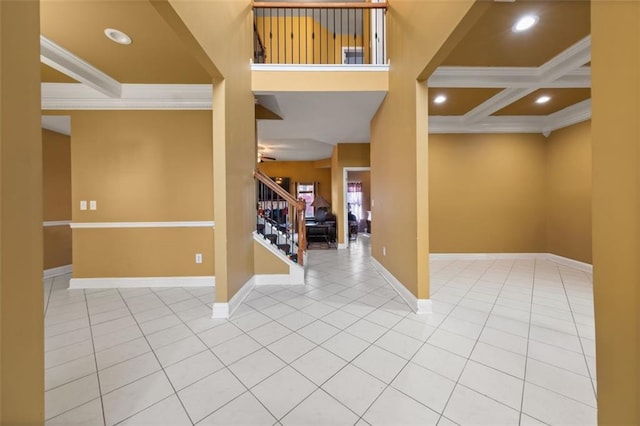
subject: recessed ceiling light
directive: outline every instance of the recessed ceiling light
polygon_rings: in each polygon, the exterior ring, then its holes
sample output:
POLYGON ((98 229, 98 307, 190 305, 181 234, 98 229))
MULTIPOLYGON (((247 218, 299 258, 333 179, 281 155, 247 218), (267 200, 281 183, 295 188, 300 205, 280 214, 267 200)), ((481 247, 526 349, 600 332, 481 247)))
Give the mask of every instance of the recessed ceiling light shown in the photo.
POLYGON ((540 96, 535 102, 538 104, 543 104, 547 102, 551 99, 551 97, 547 95, 542 95, 544 96, 540 96))
POLYGON ((132 39, 128 35, 123 32, 116 29, 108 28, 104 30, 105 35, 111 40, 119 44, 125 45, 129 45, 132 43, 132 39))
POLYGON ((512 30, 514 32, 520 32, 528 30, 532 27, 538 22, 539 18, 537 15, 526 15, 522 17, 513 25, 512 30))
POLYGON ((447 98, 443 95, 439 95, 434 98, 434 103, 439 104, 441 104, 445 102, 447 98))

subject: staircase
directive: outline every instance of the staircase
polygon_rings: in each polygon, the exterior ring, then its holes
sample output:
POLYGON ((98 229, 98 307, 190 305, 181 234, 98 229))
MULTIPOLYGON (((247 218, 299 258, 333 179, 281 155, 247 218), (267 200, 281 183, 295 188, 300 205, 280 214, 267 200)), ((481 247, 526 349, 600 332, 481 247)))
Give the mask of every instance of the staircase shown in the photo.
POLYGON ((306 248, 305 201, 295 199, 291 194, 272 179, 256 169, 254 173, 257 190, 257 212, 256 231, 290 259, 303 267, 304 261, 304 255, 306 248))

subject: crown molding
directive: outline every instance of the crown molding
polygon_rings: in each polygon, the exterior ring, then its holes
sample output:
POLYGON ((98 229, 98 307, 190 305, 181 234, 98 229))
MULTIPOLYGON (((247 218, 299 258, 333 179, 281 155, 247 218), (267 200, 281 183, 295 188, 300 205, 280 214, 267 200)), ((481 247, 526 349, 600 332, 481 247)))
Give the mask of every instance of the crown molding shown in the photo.
POLYGON ((41 62, 86 85, 111 98, 118 98, 121 94, 121 84, 116 80, 92 65, 52 41, 41 35, 40 34, 41 62))
POLYGON ((83 84, 77 83, 42 83, 42 110, 130 110, 134 109, 153 110, 210 110, 212 106, 212 86, 208 84, 121 84, 121 98, 111 98, 96 92, 83 84))
POLYGON ((481 133, 542 133, 545 121, 545 116, 492 116, 476 122, 468 122, 464 120, 463 116, 430 116, 428 123, 429 134, 458 134, 481 133))
POLYGON ((540 133, 547 137, 553 131, 591 119, 591 98, 546 116, 491 116, 478 121, 470 122, 466 121, 463 116, 429 116, 428 126, 430 134, 457 134, 480 133, 540 133))
POLYGON ((70 116, 61 116, 57 115, 53 116, 42 115, 41 120, 41 127, 48 130, 65 135, 70 136, 71 128, 71 120, 70 116))

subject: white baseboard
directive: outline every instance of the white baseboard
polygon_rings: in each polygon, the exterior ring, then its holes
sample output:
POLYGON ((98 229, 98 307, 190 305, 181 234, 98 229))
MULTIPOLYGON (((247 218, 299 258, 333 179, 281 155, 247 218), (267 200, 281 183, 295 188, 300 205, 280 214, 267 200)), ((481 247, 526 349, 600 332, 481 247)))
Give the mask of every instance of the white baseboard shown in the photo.
POLYGON ((339 249, 346 249, 350 246, 349 245, 348 243, 338 243, 337 248, 337 249, 341 250, 339 249))
POLYGON ((72 273, 72 265, 66 265, 58 267, 57 267, 44 270, 43 273, 43 279, 46 279, 54 277, 68 274, 72 273))
POLYGON ((297 268, 290 268, 290 274, 256 274, 254 277, 256 286, 267 285, 301 285, 305 284, 304 279, 304 269, 298 265, 297 268), (291 269, 294 269, 293 274, 291 269))
POLYGON ((430 253, 430 260, 504 260, 521 259, 525 260, 541 258, 542 253, 430 253))
POLYGON ((550 261, 583 271, 589 273, 593 272, 593 266, 590 264, 550 253, 430 253, 430 260, 516 260, 518 259, 529 260, 533 259, 550 261))
POLYGON ((372 257, 371 260, 372 265, 380 272, 385 279, 407 304, 416 314, 425 314, 432 313, 432 301, 429 299, 419 299, 415 296, 396 278, 381 264, 376 259, 372 257))
POLYGON ((145 277, 111 278, 71 278, 69 288, 74 289, 107 288, 129 288, 152 287, 215 287, 215 276, 194 276, 192 277, 178 276, 176 277, 145 277))
POLYGON ((556 263, 583 271, 592 274, 593 272, 593 266, 590 264, 572 259, 553 254, 547 253, 546 255, 547 259, 556 263))
POLYGON ((248 280, 234 296, 227 302, 214 303, 212 311, 212 319, 226 319, 230 317, 251 292, 255 285, 255 276, 248 280))

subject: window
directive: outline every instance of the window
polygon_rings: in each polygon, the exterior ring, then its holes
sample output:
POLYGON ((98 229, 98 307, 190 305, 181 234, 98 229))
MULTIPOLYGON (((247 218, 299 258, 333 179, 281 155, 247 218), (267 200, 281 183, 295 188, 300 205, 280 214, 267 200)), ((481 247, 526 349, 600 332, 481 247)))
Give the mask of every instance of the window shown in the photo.
POLYGON ((311 204, 315 197, 315 183, 297 183, 296 198, 301 198, 305 200, 306 206, 305 217, 314 217, 315 213, 314 208, 311 204))
POLYGON ((362 207, 363 203, 363 197, 362 182, 347 182, 347 200, 349 212, 354 214, 359 222, 361 220, 365 217, 364 216, 362 207))

